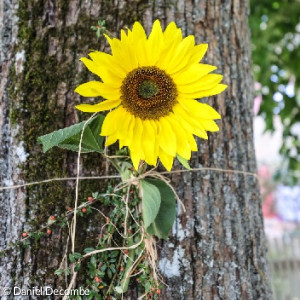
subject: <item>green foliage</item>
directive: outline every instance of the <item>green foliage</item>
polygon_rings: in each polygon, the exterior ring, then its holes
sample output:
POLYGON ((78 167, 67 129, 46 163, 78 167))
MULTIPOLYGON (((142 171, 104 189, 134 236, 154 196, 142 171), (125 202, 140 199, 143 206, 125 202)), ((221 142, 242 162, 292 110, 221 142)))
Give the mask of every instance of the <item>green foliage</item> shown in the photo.
MULTIPOLYGON (((136 281, 140 282, 136 287, 137 291, 140 296, 148 292, 153 288, 158 288, 152 276, 148 262, 143 254, 145 245, 142 242, 138 247, 128 250, 120 250, 106 251, 92 255, 86 264, 86 267, 80 270, 86 278, 86 285, 81 288, 89 287, 90 295, 87 299, 109 299, 109 295, 113 299, 120 299, 122 293, 125 293, 129 285, 134 286, 136 281)), ((115 192, 112 186, 109 186, 105 194, 94 193, 93 198, 101 203, 101 207, 106 207, 110 211, 105 220, 106 224, 102 226, 101 232, 97 244, 83 249, 84 255, 96 250, 114 247, 129 247, 139 242, 142 237, 139 223, 142 219, 137 209, 141 200, 138 195, 138 190, 132 186, 128 194, 128 187, 115 192), (127 219, 125 218, 126 212, 126 203, 121 200, 129 195, 128 206, 130 213, 127 219), (126 224, 127 232, 124 232, 126 224), (121 237, 120 233, 125 235, 121 237)), ((80 253, 74 253, 76 257, 73 258, 78 265, 81 261, 81 257, 80 253)), ((64 272, 60 272, 61 277, 64 272)))
MULTIPOLYGON (((82 207, 90 208, 92 214, 100 212, 100 208, 107 212, 106 217, 102 212, 100 214, 105 218, 98 221, 103 222, 98 240, 90 239, 92 245, 85 248, 76 247, 76 252, 68 254, 68 267, 65 268, 61 267, 54 272, 55 275, 61 277, 72 276, 72 264, 74 269, 78 273, 78 277, 83 276, 85 283, 79 281, 77 288, 89 289, 89 295, 87 299, 110 299, 120 299, 122 293, 126 292, 129 286, 136 289, 139 296, 151 293, 162 287, 153 278, 150 266, 145 255, 145 244, 141 241, 142 237, 141 223, 142 219, 141 214, 137 208, 140 207, 139 191, 132 185, 128 193, 128 187, 114 192, 113 186, 108 186, 107 192, 103 194, 97 192, 93 193, 93 201, 84 202, 79 205, 77 212, 78 216, 84 218, 86 214, 81 214, 82 207), (129 247, 137 244, 141 242, 139 245, 129 250, 109 250, 92 254, 91 252, 114 247, 129 247), (128 206, 125 205, 124 197, 127 197, 128 206), (130 212, 126 219, 127 208, 130 212)), ((69 220, 70 216, 73 216, 74 211, 68 211, 61 215, 56 215, 55 218, 51 218, 51 223, 47 222, 43 228, 36 232, 28 232, 27 237, 10 246, 11 247, 21 246, 25 248, 32 244, 35 240, 48 235, 44 232, 50 225, 53 230, 63 227, 69 220)), ((156 185, 161 188, 161 183, 157 180, 150 179, 151 183, 156 185)), ((2 251, 0 255, 5 255, 8 251, 2 251)), ((158 295, 153 295, 153 299, 158 299, 158 295)), ((88 232, 85 239, 89 240, 88 232)), ((59 264, 63 266, 66 264, 59 264)))
POLYGON ((300 123, 300 99, 299 90, 300 86, 299 82, 300 74, 300 18, 300 1, 279 0, 275 1, 263 0, 251 0, 251 10, 250 23, 252 39, 252 48, 253 68, 255 80, 261 84, 262 88, 257 92, 263 95, 263 101, 261 106, 260 113, 265 119, 266 123, 266 130, 274 131, 273 116, 278 114, 284 127, 283 136, 282 135, 283 143, 280 152, 284 160, 284 162, 278 174, 278 178, 284 179, 283 177, 291 183, 297 183, 297 174, 300 170, 300 159, 299 155, 300 151, 299 130, 297 134, 295 125, 300 123), (286 171, 292 171, 293 176, 287 177, 286 171), (291 90, 294 83, 294 94, 291 90))
POLYGON ((80 140, 83 128, 84 130, 81 147, 81 152, 84 153, 92 152, 96 152, 103 153, 103 145, 104 137, 99 135, 104 118, 102 115, 98 115, 98 116, 88 121, 84 121, 66 128, 58 130, 42 136, 38 138, 38 142, 43 143, 43 151, 45 152, 52 148, 56 146, 66 149, 78 152, 80 140))
POLYGON ((101 36, 101 35, 106 33, 107 31, 105 24, 106 23, 105 20, 99 20, 97 25, 95 26, 91 26, 91 29, 95 31, 96 33, 96 35, 99 39, 101 36))
POLYGON ((177 156, 176 156, 178 160, 186 169, 191 170, 191 168, 187 160, 182 157, 181 156, 177 154, 177 156))
POLYGON ((53 273, 58 276, 59 276, 63 274, 63 270, 62 269, 58 269, 53 273))
POLYGON ((159 189, 154 185, 150 183, 146 180, 141 180, 140 182, 141 186, 142 198, 142 212, 143 216, 144 226, 147 232, 149 226, 153 223, 158 214, 161 203, 161 197, 159 189))
POLYGON ((161 203, 158 214, 155 219, 148 228, 147 232, 150 234, 155 235, 160 238, 167 239, 170 231, 174 223, 176 215, 176 198, 171 188, 164 182, 160 180, 154 179, 147 179, 147 181, 153 185, 159 190, 161 197, 161 203))
POLYGON ((71 263, 74 263, 78 260, 82 258, 82 255, 80 253, 76 252, 72 253, 69 254, 69 259, 71 263))
POLYGON ((171 228, 175 220, 176 212, 176 199, 174 193, 170 187, 164 182, 160 180, 148 178, 144 180, 141 180, 142 202, 142 210, 144 225, 145 229, 149 234, 154 235, 160 238, 167 239, 171 228))

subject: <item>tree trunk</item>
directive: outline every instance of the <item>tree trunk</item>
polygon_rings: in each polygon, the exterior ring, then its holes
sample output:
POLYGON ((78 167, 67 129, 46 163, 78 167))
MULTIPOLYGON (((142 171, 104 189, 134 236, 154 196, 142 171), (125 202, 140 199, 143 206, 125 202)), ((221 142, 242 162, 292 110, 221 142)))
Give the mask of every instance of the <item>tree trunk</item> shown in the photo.
MULTIPOLYGON (((193 155, 191 166, 195 168, 204 167, 237 170, 255 173, 256 169, 252 127, 252 86, 248 16, 248 2, 233 0, 176 0, 85 1, 21 0, 3 0, 0 4, 0 61, 1 65, 0 160, 1 186, 57 177, 73 176, 75 172, 76 155, 56 149, 44 155, 36 141, 38 136, 75 123, 79 118, 73 104, 79 103, 79 96, 73 92, 75 87, 86 80, 89 75, 78 59, 86 55, 89 49, 106 49, 105 39, 96 40, 95 32, 90 29, 100 19, 105 20, 109 30, 117 34, 122 27, 132 25, 135 20, 141 20, 149 32, 153 20, 158 18, 165 25, 174 20, 182 29, 185 35, 194 34, 198 43, 209 43, 207 63, 217 65, 220 73, 224 75, 224 82, 229 86, 226 92, 208 101, 222 116, 219 133, 210 134, 208 141, 198 140, 199 152, 193 155)), ((162 292, 162 299, 185 299, 189 300, 210 299, 271 299, 266 258, 266 250, 258 182, 256 176, 208 170, 208 171, 179 173, 172 176, 173 183, 187 210, 185 214, 178 206, 178 217, 169 241, 161 243, 160 256, 158 264, 168 286, 162 292)), ((3 249, 19 239, 23 231, 30 232, 37 230, 50 216, 62 213, 74 200, 74 183, 54 182, 38 186, 1 192, 2 208, 0 212, 0 245, 3 249)), ((56 230, 50 237, 44 237, 27 247, 14 247, 0 261, 0 287, 21 287, 55 285, 63 285, 53 273, 58 268, 65 249, 67 230, 56 230)), ((107 165, 96 155, 83 155, 82 162, 85 174, 107 174, 107 165)), ((79 224, 81 229, 77 241, 78 245, 90 244, 84 239, 87 228, 96 235, 100 227, 99 220, 91 218, 79 224)), ((104 190, 107 182, 81 182, 81 198, 86 197, 90 192, 104 190)), ((129 292, 129 299, 135 299, 134 292, 129 292)), ((32 299, 23 295, 21 299, 32 299)))

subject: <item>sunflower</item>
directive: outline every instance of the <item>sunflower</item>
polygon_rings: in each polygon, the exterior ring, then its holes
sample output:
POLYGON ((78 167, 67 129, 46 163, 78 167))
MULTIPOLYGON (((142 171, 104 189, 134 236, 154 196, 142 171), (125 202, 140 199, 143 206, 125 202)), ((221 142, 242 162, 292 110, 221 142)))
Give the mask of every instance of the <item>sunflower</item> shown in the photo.
POLYGON ((197 146, 194 135, 204 139, 208 138, 207 131, 214 132, 220 130, 214 120, 221 117, 213 108, 206 104, 200 103, 194 99, 220 94, 227 86, 220 83, 224 76, 217 74, 209 74, 217 68, 207 64, 199 63, 207 50, 208 44, 195 45, 194 36, 182 37, 181 29, 172 21, 163 32, 159 20, 153 23, 151 32, 148 38, 143 27, 138 21, 134 23, 132 30, 121 31, 121 39, 106 37, 110 45, 112 54, 96 51, 89 53, 90 59, 81 57, 81 60, 90 71, 100 77, 102 81, 92 81, 82 84, 76 88, 75 92, 85 97, 95 97, 100 96, 105 100, 95 105, 81 104, 75 107, 84 112, 96 112, 111 110, 106 116, 102 126, 100 135, 107 137, 105 145, 109 146, 119 140, 119 147, 128 146, 134 167, 138 169, 140 159, 155 167, 158 158, 167 170, 171 170, 174 158, 178 155, 187 160, 191 158, 191 151, 197 151, 197 146))

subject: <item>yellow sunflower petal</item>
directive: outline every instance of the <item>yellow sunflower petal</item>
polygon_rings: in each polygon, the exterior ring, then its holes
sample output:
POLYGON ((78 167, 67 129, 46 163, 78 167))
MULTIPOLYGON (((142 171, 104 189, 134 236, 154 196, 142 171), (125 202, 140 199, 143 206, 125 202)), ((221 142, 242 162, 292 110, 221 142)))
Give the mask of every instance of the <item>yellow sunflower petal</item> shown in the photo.
POLYGON ((179 123, 174 116, 175 115, 171 115, 167 117, 166 118, 172 127, 173 130, 176 136, 176 143, 177 141, 176 149, 176 153, 177 153, 184 158, 188 160, 190 159, 191 155, 191 149, 187 139, 186 138, 187 134, 188 134, 182 127, 179 123))
POLYGON ((101 73, 99 69, 92 60, 91 60, 87 58, 84 57, 80 58, 80 61, 84 63, 84 64, 88 69, 88 70, 97 75, 101 78, 101 73))
POLYGON ((216 121, 211 120, 207 120, 201 119, 200 122, 204 128, 204 129, 208 131, 215 132, 219 131, 219 127, 218 126, 215 122, 216 121))
POLYGON ((194 64, 189 67, 189 68, 182 72, 178 72, 178 73, 173 75, 174 82, 179 86, 193 83, 199 81, 204 76, 213 71, 217 68, 216 67, 211 65, 205 64, 194 64))
POLYGON ((82 84, 75 89, 75 92, 85 97, 94 97, 101 96, 101 88, 102 84, 100 82, 96 81, 92 81, 82 84))
POLYGON ((123 56, 125 60, 124 62, 128 67, 128 71, 130 71, 138 67, 138 62, 136 54, 135 56, 134 54, 136 50, 135 46, 135 41, 133 41, 133 39, 128 37, 123 29, 122 31, 121 29, 121 47, 122 55, 120 56, 123 56))
POLYGON ((174 39, 174 37, 178 37, 178 33, 181 38, 179 41, 177 40, 175 40, 176 42, 180 42, 180 40, 182 40, 182 36, 181 29, 177 27, 175 22, 174 21, 169 23, 164 32, 164 39, 167 40, 174 41, 174 39))
POLYGON ((85 97, 94 97, 101 96, 105 98, 107 98, 111 100, 115 100, 120 99, 121 95, 121 93, 119 89, 114 89, 107 85, 98 81, 92 81, 82 84, 75 89, 75 92, 85 97))
POLYGON ((121 63, 117 61, 114 57, 106 53, 98 51, 94 51, 89 53, 89 55, 92 59, 94 64, 98 70, 99 75, 105 81, 106 78, 106 80, 111 79, 117 82, 119 87, 121 85, 120 82, 121 81, 126 77, 126 70, 123 68, 121 63))
POLYGON ((174 156, 170 155, 166 153, 165 153, 163 149, 160 149, 159 156, 159 158, 161 162, 168 171, 170 171, 172 167, 174 159, 174 156))
POLYGON ((108 110, 114 108, 120 104, 121 102, 120 98, 119 100, 110 100, 104 101, 100 103, 92 105, 88 104, 81 104, 76 106, 77 109, 84 112, 98 112, 108 110))
POLYGON ((137 154, 139 153, 137 152, 132 149, 130 149, 130 154, 131 160, 133 164, 135 170, 138 170, 140 159, 141 161, 141 157, 137 154))
POLYGON ((173 109, 175 115, 178 119, 182 125, 184 127, 190 132, 204 139, 208 139, 208 138, 207 134, 199 120, 194 117, 191 115, 187 114, 183 108, 179 105, 175 105, 173 109))
POLYGON ((143 125, 141 119, 137 118, 135 120, 134 134, 135 133, 134 137, 132 140, 129 149, 130 147, 130 153, 133 164, 136 170, 138 169, 139 161, 144 159, 144 155, 142 147, 142 143, 143 125))
MULTIPOLYGON (((89 70, 98 76, 107 84, 112 88, 120 88, 120 87, 122 83, 122 79, 123 77, 119 75, 114 75, 117 74, 121 74, 116 64, 106 62, 106 66, 103 58, 102 62, 91 60, 87 58, 81 58, 80 60, 82 61, 89 70), (114 71, 116 72, 111 72, 114 71)), ((93 57, 97 57, 104 56, 100 54, 105 54, 105 56, 109 56, 109 55, 105 53, 100 52, 97 54, 91 54, 89 55, 93 57)), ((125 77, 125 73, 123 72, 123 73, 125 77)))
POLYGON ((130 58, 129 60, 127 56, 128 54, 128 50, 124 51, 124 48, 128 48, 127 45, 128 42, 124 43, 118 39, 114 38, 112 39, 106 35, 105 36, 110 45, 113 57, 115 57, 116 60, 120 62, 120 64, 122 67, 126 72, 127 73, 129 72, 133 69, 130 58))
POLYGON ((188 142, 190 146, 192 151, 198 151, 198 147, 196 142, 193 136, 194 135, 187 134, 187 136, 188 142))
POLYGON ((152 30, 149 36, 146 47, 147 47, 148 57, 148 63, 151 65, 156 65, 161 53, 163 45, 163 34, 161 26, 159 20, 156 20, 153 25, 152 30))
POLYGON ((105 146, 107 147, 113 144, 118 140, 119 136, 117 134, 113 134, 113 135, 108 136, 105 141, 105 146))
POLYGON ((121 49, 121 41, 119 39, 115 38, 111 38, 106 34, 104 34, 104 35, 108 42, 110 46, 112 54, 112 56, 116 58, 117 59, 119 58, 118 55, 120 53, 121 49))
POLYGON ((128 42, 128 36, 123 28, 121 31, 121 42, 126 43, 124 42, 128 42))
POLYGON ((188 64, 190 57, 189 51, 194 45, 195 41, 194 36, 188 36, 181 41, 179 45, 175 48, 173 54, 170 50, 170 54, 172 54, 172 57, 166 58, 163 63, 159 65, 164 69, 165 69, 168 74, 173 74, 177 72, 188 64))
POLYGON ((163 34, 163 40, 164 38, 163 44, 163 48, 159 59, 156 65, 161 68, 164 69, 174 57, 175 53, 177 50, 179 44, 181 43, 182 39, 182 33, 180 28, 177 28, 175 23, 171 22, 167 27, 164 33, 163 34))
POLYGON ((167 70, 169 70, 170 74, 173 74, 186 67, 188 64, 190 56, 190 49, 192 49, 195 43, 195 39, 194 36, 188 36, 181 42, 179 48, 178 46, 177 52, 174 57, 173 60, 167 70))
POLYGON ((224 91, 227 87, 227 85, 221 84, 217 84, 216 86, 210 89, 204 90, 195 91, 188 93, 182 94, 183 97, 192 98, 201 98, 215 95, 219 94, 224 91))
POLYGON ((159 150, 158 135, 159 131, 158 133, 158 127, 155 121, 156 120, 150 120, 150 124, 151 123, 154 130, 155 137, 156 141, 155 139, 154 151, 155 157, 158 157, 159 150))
POLYGON ((120 105, 120 110, 119 117, 117 121, 119 126, 118 127, 118 131, 122 139, 126 139, 127 134, 131 120, 133 116, 132 114, 128 113, 126 109, 125 109, 121 106, 120 105))
POLYGON ((147 38, 145 31, 143 27, 140 22, 135 22, 133 26, 132 32, 133 36, 134 39, 137 40, 143 39, 146 40, 147 38))
POLYGON ((190 64, 197 63, 202 60, 208 48, 208 44, 199 44, 194 47, 193 52, 190 59, 190 64))
POLYGON ((100 135, 104 136, 108 136, 114 134, 117 130, 117 122, 120 118, 121 114, 122 116, 123 111, 120 106, 114 110, 108 113, 105 118, 102 125, 100 135))
POLYGON ((166 118, 162 117, 155 123, 159 125, 159 143, 161 148, 168 154, 174 156, 176 156, 176 136, 170 124, 166 118))
POLYGON ((190 84, 181 85, 179 86, 178 84, 178 91, 179 93, 190 94, 190 91, 193 91, 192 95, 193 94, 199 92, 197 91, 202 91, 214 88, 218 83, 222 80, 223 76, 218 74, 209 74, 199 79, 199 81, 188 83, 190 84))
POLYGON ((146 43, 147 45, 147 36, 142 26, 139 22, 135 22, 133 26, 133 31, 132 31, 134 39, 135 39, 135 54, 137 58, 139 66, 143 66, 150 65, 148 55, 151 55, 151 53, 148 53, 146 43))
POLYGON ((181 106, 185 109, 187 113, 190 113, 202 119, 219 119, 221 118, 220 114, 207 104, 201 103, 195 100, 190 100, 178 99, 181 106))
MULTIPOLYGON (((178 115, 173 114, 171 117, 173 120, 177 121, 185 132, 185 138, 187 141, 190 147, 190 150, 193 151, 198 151, 197 143, 196 142, 194 138, 192 133, 194 129, 193 128, 189 123, 187 123, 178 115)), ((177 152, 178 154, 185 158, 183 153, 182 153, 183 155, 182 156, 178 150, 177 152)), ((187 156, 186 159, 189 159, 187 156)), ((207 137, 206 138, 207 140, 207 137)))
POLYGON ((145 155, 145 160, 148 164, 152 165, 156 165, 157 157, 155 153, 155 147, 156 143, 155 136, 155 132, 154 128, 149 120, 145 120, 141 122, 143 126, 142 145, 143 151, 145 155))
POLYGON ((121 145, 120 143, 120 148, 124 147, 122 146, 127 146, 131 144, 133 138, 135 138, 134 133, 134 129, 136 121, 136 117, 133 115, 132 115, 128 126, 128 130, 124 139, 122 143, 121 145))
MULTIPOLYGON (((175 22, 171 22, 167 27, 163 34, 164 35, 163 37, 164 41, 163 50, 164 55, 163 55, 162 59, 165 59, 168 55, 168 53, 173 51, 173 49, 177 47, 177 46, 182 40, 182 33, 181 29, 176 26, 175 22)), ((172 55, 170 55, 170 58, 172 58, 172 55)))
POLYGON ((150 65, 149 61, 151 60, 148 57, 148 53, 146 45, 147 41, 140 39, 142 40, 138 40, 136 44, 136 54, 139 66, 146 66, 150 65))

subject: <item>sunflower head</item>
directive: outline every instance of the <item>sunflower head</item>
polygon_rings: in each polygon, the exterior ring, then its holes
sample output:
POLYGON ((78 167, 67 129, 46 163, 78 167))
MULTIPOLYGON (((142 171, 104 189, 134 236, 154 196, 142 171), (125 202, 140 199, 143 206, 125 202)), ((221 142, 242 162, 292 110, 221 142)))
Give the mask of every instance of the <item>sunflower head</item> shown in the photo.
POLYGON ((111 54, 95 51, 89 53, 90 58, 80 58, 89 70, 101 78, 101 81, 92 81, 79 85, 75 91, 85 97, 94 97, 101 96, 106 100, 94 105, 84 104, 78 105, 77 109, 86 112, 98 112, 111 109, 104 120, 100 134, 107 137, 106 142, 106 147, 118 141, 121 147, 128 146, 134 167, 137 168, 141 159, 152 165, 156 165, 158 157, 167 170, 171 169, 174 158, 177 154, 187 160, 191 158, 191 151, 197 151, 197 146, 194 135, 207 140, 207 131, 218 131, 218 127, 213 120, 221 118, 219 114, 207 104, 200 103, 195 99, 220 94, 227 86, 221 83, 222 75, 210 73, 217 68, 210 65, 200 63, 207 49, 207 44, 195 45, 194 36, 182 37, 181 29, 172 21, 163 32, 160 22, 156 20, 153 25, 151 33, 147 36, 142 26, 138 21, 134 24, 132 30, 121 31, 121 39, 106 37, 111 47, 111 54))

